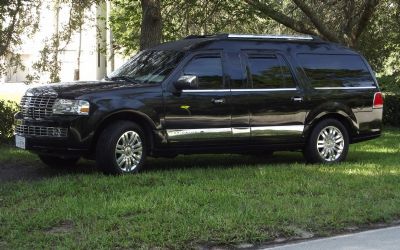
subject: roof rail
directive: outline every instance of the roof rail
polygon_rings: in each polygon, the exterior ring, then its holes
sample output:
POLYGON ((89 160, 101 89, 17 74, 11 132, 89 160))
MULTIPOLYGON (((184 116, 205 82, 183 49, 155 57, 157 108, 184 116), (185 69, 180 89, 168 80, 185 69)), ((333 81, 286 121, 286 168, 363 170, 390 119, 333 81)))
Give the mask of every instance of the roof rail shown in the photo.
POLYGON ((313 36, 307 35, 270 35, 272 34, 259 35, 239 34, 228 34, 228 38, 238 38, 257 39, 268 39, 287 40, 306 40, 310 41, 311 40, 315 40, 319 38, 313 36))
POLYGON ((211 35, 190 35, 184 38, 185 39, 189 39, 204 38, 216 38, 221 36, 217 34, 218 35, 209 34, 211 35))

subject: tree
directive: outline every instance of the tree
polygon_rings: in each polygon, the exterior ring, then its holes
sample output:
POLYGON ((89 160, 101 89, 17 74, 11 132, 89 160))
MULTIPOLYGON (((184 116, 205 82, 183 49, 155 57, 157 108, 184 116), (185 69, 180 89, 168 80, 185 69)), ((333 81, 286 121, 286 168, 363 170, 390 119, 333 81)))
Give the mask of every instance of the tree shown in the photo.
POLYGON ((141 28, 140 43, 140 49, 142 50, 147 48, 152 47, 160 43, 162 38, 162 22, 161 11, 160 0, 141 0, 142 16, 141 28))
MULTIPOLYGON (((249 10, 248 5, 241 0, 160 0, 162 31, 161 42, 176 40, 192 34, 235 33, 273 33, 285 31, 286 28, 272 20, 258 17, 254 18, 253 12, 249 10)), ((140 47, 142 19, 142 9, 140 1, 122 0, 113 0, 113 9, 110 18, 110 25, 114 34, 115 44, 115 49, 121 51, 126 55, 130 55, 136 52, 140 47)))
POLYGON ((305 1, 301 0, 281 1, 244 0, 249 6, 255 10, 258 16, 263 17, 268 17, 276 21, 297 32, 302 33, 321 36, 323 38, 330 41, 342 43, 352 47, 356 47, 362 34, 373 16, 376 10, 380 0, 337 0, 325 1, 309 0, 305 1))
POLYGON ((18 67, 23 68, 21 63, 20 56, 17 52, 18 46, 21 45, 21 41, 24 37, 28 37, 32 35, 37 31, 38 27, 40 13, 39 13, 41 6, 41 1, 37 0, 4 0, 0 2, 0 14, 1 12, 0 21, 0 75, 4 74, 7 68, 14 68, 16 71, 18 67))

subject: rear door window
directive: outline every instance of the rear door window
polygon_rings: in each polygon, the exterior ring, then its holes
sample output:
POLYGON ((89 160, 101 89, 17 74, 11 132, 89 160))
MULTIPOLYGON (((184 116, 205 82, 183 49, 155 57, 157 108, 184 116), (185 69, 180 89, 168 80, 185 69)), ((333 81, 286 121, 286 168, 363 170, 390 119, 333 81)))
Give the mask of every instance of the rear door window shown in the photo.
POLYGON ((299 63, 307 76, 310 79, 312 87, 318 88, 319 87, 368 87, 375 86, 374 81, 365 63, 359 55, 317 54, 298 54, 297 58, 299 63))
POLYGON ((253 88, 269 88, 273 89, 278 88, 295 88, 293 77, 288 67, 283 58, 279 55, 269 54, 271 55, 255 54, 248 54, 248 73, 252 83, 253 88))

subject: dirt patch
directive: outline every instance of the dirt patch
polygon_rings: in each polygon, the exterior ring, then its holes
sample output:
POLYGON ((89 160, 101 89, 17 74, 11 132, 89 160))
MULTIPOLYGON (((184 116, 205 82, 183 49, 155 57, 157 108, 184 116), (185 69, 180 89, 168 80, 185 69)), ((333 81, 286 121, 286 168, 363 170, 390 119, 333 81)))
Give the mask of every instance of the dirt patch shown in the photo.
POLYGON ((74 229, 74 224, 73 222, 69 220, 64 220, 66 221, 62 221, 56 225, 50 228, 48 228, 44 231, 48 234, 63 234, 72 232, 74 229))
POLYGON ((67 167, 64 169, 53 169, 43 164, 38 160, 35 161, 20 163, 18 162, 0 163, 0 183, 8 182, 23 181, 35 181, 64 175, 71 174, 91 173, 95 171, 95 164, 87 161, 80 163, 76 166, 71 167, 67 167))

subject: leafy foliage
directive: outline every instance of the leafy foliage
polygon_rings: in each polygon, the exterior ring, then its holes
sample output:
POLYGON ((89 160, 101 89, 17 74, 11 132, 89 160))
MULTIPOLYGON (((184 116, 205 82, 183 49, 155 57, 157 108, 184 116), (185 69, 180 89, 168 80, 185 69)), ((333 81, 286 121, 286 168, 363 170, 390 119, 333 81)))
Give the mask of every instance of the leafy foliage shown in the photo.
MULTIPOLYGON (((253 13, 243 1, 238 1, 220 0, 216 1, 206 0, 163 0, 161 3, 161 10, 163 22, 163 42, 168 41, 176 40, 191 34, 235 33, 276 33, 284 29, 281 25, 271 20, 262 18, 254 17, 253 13)), ((141 14, 140 1, 116 0, 113 3, 113 8, 110 19, 110 24, 113 31, 115 42, 115 48, 121 50, 124 54, 129 55, 138 50, 139 46, 141 19, 141 14)))
POLYGON ((400 75, 393 75, 389 76, 386 76, 379 78, 380 87, 384 93, 384 107, 383 120, 384 124, 400 127, 400 75))
POLYGON ((1 0, 0 5, 0 75, 5 73, 6 69, 12 69, 16 70, 19 68, 24 68, 21 62, 20 54, 18 52, 18 48, 22 43, 23 38, 33 35, 38 29, 39 20, 41 4, 41 1, 37 0, 1 0))
POLYGON ((0 115, 1 119, 0 128, 0 142, 4 142, 10 139, 13 133, 14 114, 17 112, 17 107, 16 103, 9 101, 5 101, 0 99, 0 115))

